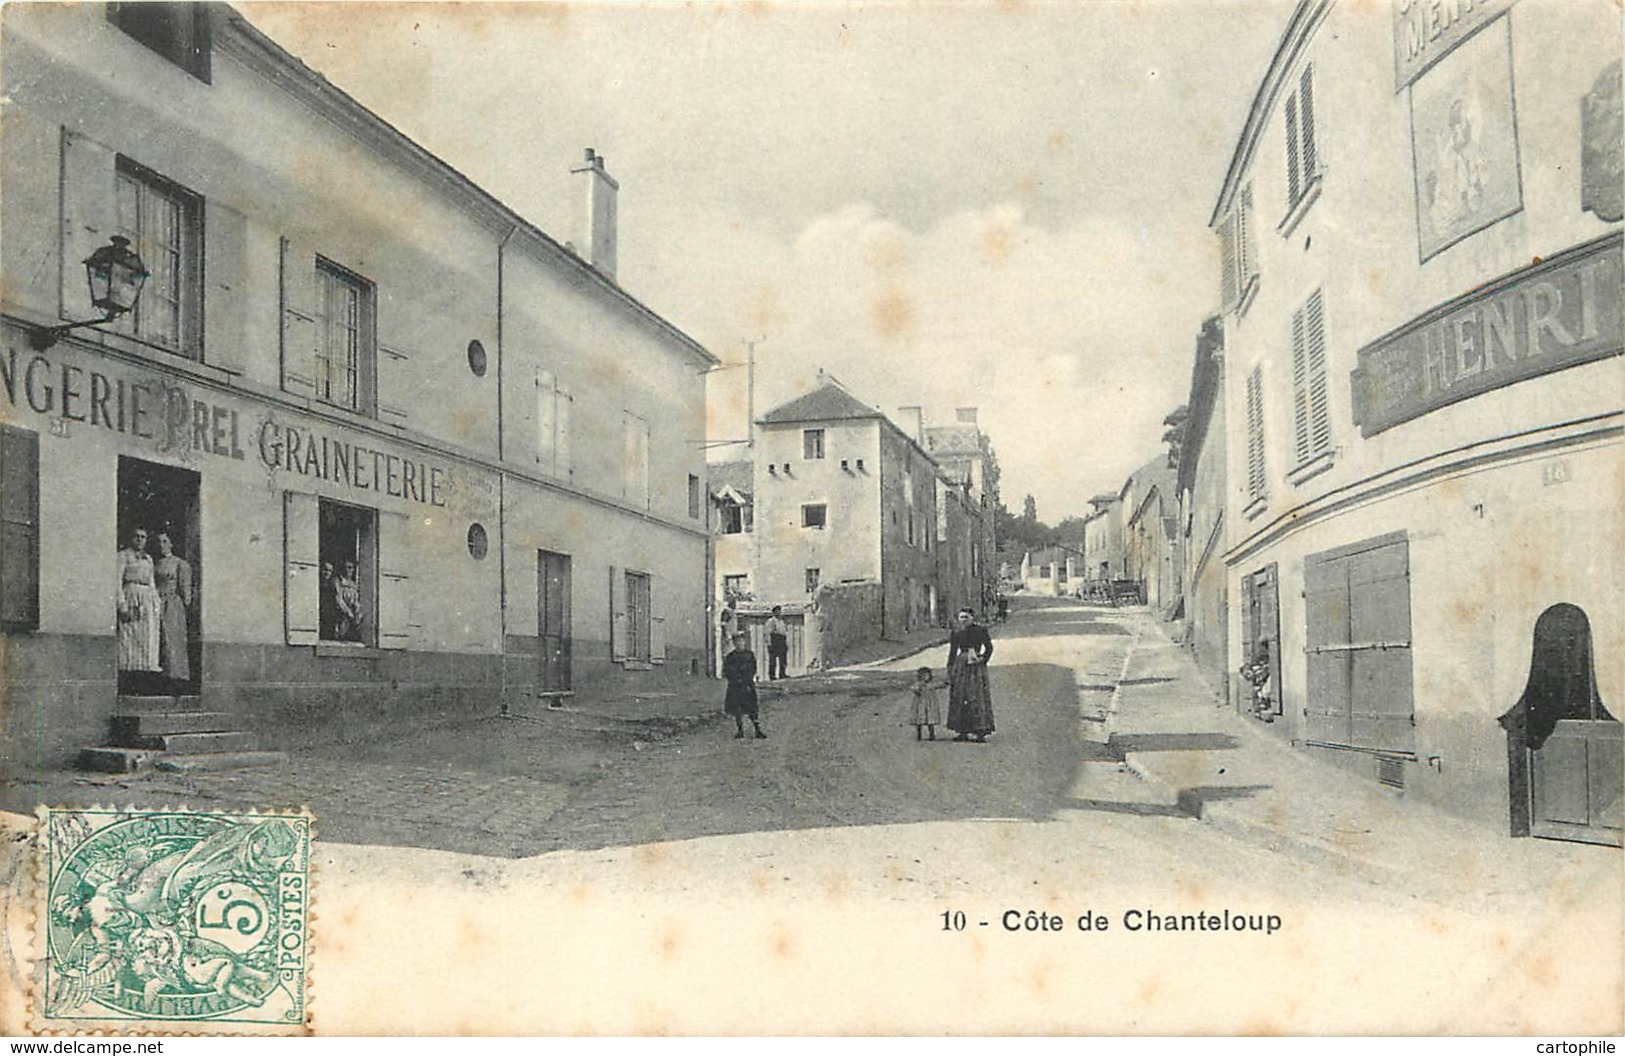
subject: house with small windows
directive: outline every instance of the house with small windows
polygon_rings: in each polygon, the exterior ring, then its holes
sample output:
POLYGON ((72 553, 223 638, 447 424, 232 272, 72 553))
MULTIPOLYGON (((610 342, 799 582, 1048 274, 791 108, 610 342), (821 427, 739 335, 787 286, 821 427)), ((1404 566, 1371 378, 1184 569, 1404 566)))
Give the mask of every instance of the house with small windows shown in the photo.
MULTIPOLYGON (((351 736, 406 720, 537 708, 572 695, 629 695, 703 674, 707 645, 704 373, 716 358, 616 282, 615 181, 593 150, 572 171, 586 205, 575 251, 541 230, 281 48, 225 4, 8 5, 4 18, 0 137, 0 467, 5 538, 0 555, 0 752, 25 765, 55 765, 108 740, 110 720, 175 703, 269 747, 351 736), (146 270, 133 309, 115 317, 92 304, 82 260, 122 242, 146 270), (187 564, 186 589, 175 588, 174 558, 187 564)), ((145 736, 100 758, 110 765, 139 765, 145 736)))
POLYGON ((1124 578, 1124 573, 1121 502, 1118 491, 1097 493, 1089 499, 1090 510, 1084 515, 1083 563, 1082 578, 1095 583, 1104 583, 1124 578))
POLYGON ((1210 217, 1221 251, 1223 379, 1215 379, 1213 420, 1226 430, 1222 556, 1231 611, 1228 646, 1234 706, 1281 739, 1380 784, 1513 834, 1619 844, 1621 837, 1622 578, 1625 526, 1618 509, 1625 408, 1621 401, 1622 301, 1621 53, 1617 6, 1598 0, 1532 0, 1462 5, 1393 4, 1383 19, 1357 4, 1302 0, 1294 8, 1244 122, 1210 217))
POLYGON ((1082 580, 1083 554, 1074 548, 1061 545, 1054 545, 1037 550, 1025 552, 1020 565, 1019 577, 1025 591, 1039 595, 1058 597, 1072 596, 1077 590, 1082 580))
MULTIPOLYGON (((968 594, 974 537, 980 532, 980 519, 966 516, 968 508, 958 478, 948 478, 914 433, 906 431, 880 410, 858 399, 827 375, 815 390, 767 411, 756 421, 753 478, 755 554, 753 579, 757 605, 813 602, 822 588, 865 583, 880 584, 871 637, 896 638, 943 622, 949 598, 939 571, 939 554, 947 547, 959 554, 948 568, 966 568, 952 595, 968 594), (952 502, 953 518, 939 534, 939 494, 959 486, 960 497, 952 502)), ((921 425, 917 407, 910 410, 915 425, 921 425)))

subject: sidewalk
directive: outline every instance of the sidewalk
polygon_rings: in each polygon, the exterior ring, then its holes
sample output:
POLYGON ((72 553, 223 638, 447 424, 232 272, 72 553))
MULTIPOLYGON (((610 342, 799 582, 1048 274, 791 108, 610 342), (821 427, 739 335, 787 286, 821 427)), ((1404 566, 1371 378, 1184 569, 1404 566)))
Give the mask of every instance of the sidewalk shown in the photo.
POLYGON ((1426 803, 1336 767, 1279 741, 1216 699, 1200 679, 1189 655, 1170 641, 1159 624, 1145 614, 1137 618, 1137 634, 1109 710, 1110 743, 1132 771, 1188 813, 1243 840, 1339 868, 1379 884, 1461 900, 1464 896, 1541 898, 1583 872, 1617 883, 1621 858, 1615 849, 1537 839, 1515 839, 1489 826, 1451 816, 1426 803))
POLYGON ((910 657, 933 648, 946 645, 950 635, 949 630, 939 627, 927 627, 910 632, 899 639, 875 639, 853 648, 846 653, 838 663, 827 670, 838 671, 854 668, 874 667, 910 657))

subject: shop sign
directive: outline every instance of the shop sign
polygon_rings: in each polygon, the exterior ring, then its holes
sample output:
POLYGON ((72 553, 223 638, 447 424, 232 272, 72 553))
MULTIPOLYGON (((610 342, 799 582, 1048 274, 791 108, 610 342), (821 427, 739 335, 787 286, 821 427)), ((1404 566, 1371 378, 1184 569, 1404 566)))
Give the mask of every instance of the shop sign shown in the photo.
POLYGON ((437 507, 446 507, 451 486, 450 469, 430 462, 405 457, 268 417, 257 429, 257 447, 261 463, 271 471, 279 470, 334 483, 359 491, 369 491, 437 507))
POLYGON ((10 406, 52 418, 52 433, 68 436, 68 423, 83 422, 89 427, 150 441, 159 451, 181 455, 192 451, 243 461, 246 436, 237 409, 195 398, 186 387, 163 379, 120 376, 75 363, 69 358, 30 352, 21 354, 16 347, 7 347, 0 357, 0 382, 10 406))
POLYGON ((1396 94, 1479 29, 1510 8, 1515 0, 1393 0, 1393 23, 1395 58, 1396 94))
POLYGON ((1355 420, 1365 438, 1449 404, 1525 379, 1620 353, 1625 336, 1622 288, 1625 278, 1621 235, 1614 234, 1514 273, 1432 311, 1361 349, 1351 377, 1355 420))

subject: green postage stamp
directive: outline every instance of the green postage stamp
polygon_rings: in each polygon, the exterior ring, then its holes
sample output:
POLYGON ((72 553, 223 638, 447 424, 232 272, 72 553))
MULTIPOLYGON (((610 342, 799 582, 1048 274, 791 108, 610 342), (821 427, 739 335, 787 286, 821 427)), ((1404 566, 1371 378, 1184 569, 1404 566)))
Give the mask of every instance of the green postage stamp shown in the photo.
POLYGON ((39 819, 40 889, 36 941, 39 950, 33 998, 36 1031, 228 1034, 304 1033, 307 1028, 312 818, 309 814, 40 808, 39 819))

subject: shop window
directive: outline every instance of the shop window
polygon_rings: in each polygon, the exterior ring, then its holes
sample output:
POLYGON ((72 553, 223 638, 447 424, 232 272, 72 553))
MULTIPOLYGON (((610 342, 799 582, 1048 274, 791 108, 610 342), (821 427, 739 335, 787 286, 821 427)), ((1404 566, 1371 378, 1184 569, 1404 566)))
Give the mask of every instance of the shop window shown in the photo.
POLYGON ((809 594, 815 593, 819 588, 821 581, 821 570, 818 568, 806 568, 804 573, 805 587, 805 592, 809 594))
POLYGON ((323 401, 367 414, 374 413, 375 347, 373 339, 373 315, 375 296, 373 284, 325 259, 316 258, 316 395, 323 401))
POLYGON ((534 377, 537 434, 536 461, 542 473, 566 480, 573 475, 571 433, 573 397, 568 390, 559 385, 553 373, 538 367, 534 377))
POLYGON ((827 506, 823 504, 808 504, 801 507, 802 517, 801 522, 802 528, 823 529, 827 526, 827 506))
POLYGON ((320 636, 323 641, 371 644, 376 643, 377 623, 376 539, 378 514, 373 510, 320 499, 319 544, 321 585, 320 636))
POLYGON ((191 358, 199 358, 201 346, 201 199, 195 194, 120 156, 116 164, 116 225, 150 272, 135 307, 111 326, 138 339, 191 358))
POLYGON ((1262 367, 1257 365, 1248 376, 1246 386, 1247 495, 1249 502, 1248 510, 1252 513, 1261 511, 1266 500, 1266 475, 1262 367))
POLYGON ((808 429, 803 431, 803 458, 809 460, 816 460, 825 458, 825 429, 808 429))
POLYGON ((1295 434, 1294 438, 1295 468, 1302 469, 1331 453, 1331 437, 1326 373, 1324 310, 1321 292, 1317 290, 1303 306, 1294 312, 1292 320, 1293 376, 1295 434))
POLYGON ((698 476, 691 474, 688 477, 688 514, 691 519, 698 519, 701 515, 701 482, 698 476))
POLYGON ((647 420, 630 412, 623 412, 622 496, 628 502, 640 508, 647 508, 649 504, 649 446, 650 434, 647 420))
POLYGON ((13 630, 35 630, 39 624, 39 448, 37 434, 0 424, 0 627, 13 630))
POLYGON ((107 4, 107 19, 128 35, 206 84, 211 80, 211 40, 208 5, 200 3, 132 2, 107 4))

